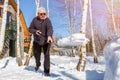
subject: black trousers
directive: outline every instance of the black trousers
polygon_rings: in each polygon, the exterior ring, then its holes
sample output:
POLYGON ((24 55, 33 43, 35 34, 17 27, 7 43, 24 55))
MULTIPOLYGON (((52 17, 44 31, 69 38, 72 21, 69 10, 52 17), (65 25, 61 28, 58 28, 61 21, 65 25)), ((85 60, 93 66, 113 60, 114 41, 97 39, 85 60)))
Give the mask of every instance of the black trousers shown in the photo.
POLYGON ((50 71, 50 56, 49 52, 50 48, 50 44, 48 43, 44 44, 46 45, 41 46, 37 43, 35 42, 33 43, 34 55, 36 63, 36 65, 38 68, 41 64, 40 60, 41 58, 41 52, 43 47, 44 59, 44 71, 45 73, 49 73, 50 71))

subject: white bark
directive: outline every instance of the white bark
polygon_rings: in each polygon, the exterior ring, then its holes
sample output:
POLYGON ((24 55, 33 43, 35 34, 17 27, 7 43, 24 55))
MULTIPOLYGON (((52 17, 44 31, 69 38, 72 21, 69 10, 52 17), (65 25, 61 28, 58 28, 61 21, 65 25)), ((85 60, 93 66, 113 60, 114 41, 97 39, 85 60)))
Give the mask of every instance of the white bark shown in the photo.
POLYGON ((84 3, 83 11, 82 16, 82 23, 81 32, 85 34, 86 32, 86 27, 87 15, 88 4, 88 0, 85 0, 84 3))
POLYGON ((75 26, 76 16, 76 0, 74 0, 74 8, 73 15, 74 13, 73 21, 72 25, 73 24, 72 26, 73 30, 73 34, 75 30, 75 26))
POLYGON ((78 0, 80 1, 81 12, 83 9, 82 0, 78 0))
POLYGON ((113 9, 113 0, 111 0, 111 9, 109 6, 107 2, 107 0, 105 0, 105 3, 109 11, 112 16, 112 20, 115 33, 116 37, 118 37, 118 34, 115 22, 114 14, 113 9))
POLYGON ((47 0, 47 14, 48 18, 50 14, 49 11, 49 0, 47 0))
POLYGON ((37 17, 37 12, 40 4, 40 0, 35 0, 36 6, 36 15, 37 17))
POLYGON ((118 34, 116 26, 114 14, 113 9, 113 0, 111 0, 111 11, 113 24, 115 32, 115 34, 118 38, 118 34))
POLYGON ((24 53, 24 31, 23 27, 21 27, 20 36, 19 34, 20 38, 20 48, 21 56, 23 59, 24 53))
POLYGON ((91 0, 89 0, 89 7, 90 19, 90 25, 92 38, 92 43, 94 56, 94 63, 98 63, 97 56, 95 43, 94 36, 93 24, 92 19, 92 13, 91 0))
POLYGON ((32 52, 33 42, 34 38, 33 40, 33 36, 32 34, 30 45, 28 53, 26 57, 26 61, 25 61, 24 65, 28 66, 29 64, 29 63, 31 56, 32 52))
POLYGON ((19 16, 19 0, 17 0, 17 56, 18 62, 18 66, 21 66, 22 64, 22 60, 20 50, 20 23, 19 19, 20 21, 19 16))
POLYGON ((72 34, 72 33, 71 29, 72 31, 71 26, 71 24, 70 13, 69 9, 70 10, 69 8, 71 8, 67 6, 68 1, 66 0, 65 0, 65 4, 67 15, 68 20, 68 24, 70 31, 71 36, 72 34))
POLYGON ((6 26, 6 21, 7 15, 6 17, 7 13, 8 1, 9 0, 4 0, 3 13, 2 23, 0 36, 0 56, 2 53, 2 51, 4 43, 5 30, 6 26))
MULTIPOLYGON (((86 46, 87 45, 83 44, 81 46, 81 52, 79 61, 77 65, 77 70, 80 71, 84 71, 85 70, 86 60, 86 46)), ((79 31, 83 34, 84 34, 85 37, 86 35, 85 36, 86 32, 86 26, 87 18, 88 4, 88 0, 84 0, 84 5, 82 15, 82 24, 81 31, 79 31)))

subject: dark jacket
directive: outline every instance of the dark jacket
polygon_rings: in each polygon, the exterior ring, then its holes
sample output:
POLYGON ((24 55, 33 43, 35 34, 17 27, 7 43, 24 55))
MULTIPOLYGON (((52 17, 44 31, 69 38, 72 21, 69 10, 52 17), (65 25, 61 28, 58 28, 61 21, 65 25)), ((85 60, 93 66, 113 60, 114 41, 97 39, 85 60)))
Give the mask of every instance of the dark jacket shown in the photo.
POLYGON ((35 17, 32 21, 29 28, 30 33, 32 33, 34 37, 34 41, 40 44, 40 45, 44 43, 42 42, 46 42, 47 41, 47 37, 50 36, 52 37, 53 33, 53 28, 51 22, 49 18, 44 19, 46 20, 42 20, 38 17, 35 17), (36 35, 36 31, 38 30, 42 32, 42 34, 40 36, 36 35))

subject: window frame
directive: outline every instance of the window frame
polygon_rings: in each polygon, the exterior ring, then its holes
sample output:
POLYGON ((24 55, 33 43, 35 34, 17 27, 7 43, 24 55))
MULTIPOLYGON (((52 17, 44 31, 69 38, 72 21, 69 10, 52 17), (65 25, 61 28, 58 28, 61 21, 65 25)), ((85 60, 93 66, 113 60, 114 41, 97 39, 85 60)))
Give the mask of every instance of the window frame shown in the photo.
POLYGON ((4 0, 0 0, 0 5, 3 5, 4 4, 4 0))
POLYGON ((2 19, 3 10, 2 6, 1 8, 0 6, 0 16, 2 19))

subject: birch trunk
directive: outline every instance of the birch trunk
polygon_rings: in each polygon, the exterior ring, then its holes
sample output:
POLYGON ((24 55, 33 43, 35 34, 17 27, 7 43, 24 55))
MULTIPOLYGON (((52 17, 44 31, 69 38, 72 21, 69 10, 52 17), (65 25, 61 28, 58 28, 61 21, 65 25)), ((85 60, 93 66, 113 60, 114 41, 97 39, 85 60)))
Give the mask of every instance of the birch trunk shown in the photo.
POLYGON ((36 17, 37 15, 38 11, 37 13, 40 3, 40 0, 35 0, 36 6, 36 17))
POLYGON ((96 50, 95 42, 94 37, 93 25, 92 18, 92 13, 91 0, 89 0, 89 7, 90 19, 90 25, 92 38, 92 43, 94 56, 94 63, 98 63, 97 55, 96 50))
POLYGON ((3 13, 2 23, 0 35, 0 56, 2 56, 2 51, 4 43, 5 30, 6 26, 6 22, 7 16, 6 17, 7 13, 8 2, 10 2, 8 0, 4 0, 3 13))
MULTIPOLYGON (((29 64, 29 62, 31 57, 33 44, 34 39, 32 34, 31 38, 30 45, 28 53, 26 57, 26 61, 25 61, 24 65, 28 66, 29 64)), ((39 0, 35 0, 36 4, 36 17, 37 15, 37 11, 39 7, 40 1, 39 0)))
POLYGON ((21 56, 23 59, 24 55, 24 30, 21 26, 20 28, 20 36, 19 34, 20 38, 20 50, 21 56))
MULTIPOLYGON (((67 5, 68 1, 66 0, 65 1, 65 5, 67 14, 68 20, 68 24, 70 31, 70 35, 72 35, 72 33, 71 29, 72 31, 71 27, 71 23, 70 12, 70 8, 69 10, 70 6, 68 7, 67 5)), ((70 3, 68 4, 70 5, 70 3)))
POLYGON ((115 36, 118 37, 118 34, 115 22, 114 14, 113 9, 113 0, 111 0, 111 10, 106 0, 105 1, 105 3, 109 11, 112 16, 112 20, 115 33, 115 36))
MULTIPOLYGON (((79 61, 77 65, 77 70, 80 71, 84 71, 85 70, 86 60, 86 44, 82 44, 81 47, 81 52, 79 61)), ((82 24, 81 31, 80 32, 85 35, 84 36, 85 38, 86 34, 86 28, 87 16, 88 2, 88 0, 84 0, 84 5, 82 15, 82 24)))
POLYGON ((78 0, 80 1, 81 12, 83 9, 82 0, 78 0))
POLYGON ((19 19, 20 21, 19 16, 19 0, 17 0, 17 56, 18 62, 18 66, 21 66, 22 64, 22 60, 20 50, 20 23, 19 19))
POLYGON ((47 0, 47 14, 48 18, 50 14, 49 11, 49 0, 47 0))
POLYGON ((31 37, 30 45, 28 53, 26 57, 26 61, 25 61, 24 65, 28 66, 29 64, 29 63, 32 53, 33 42, 34 38, 33 40, 33 34, 31 37))
POLYGON ((113 0, 111 0, 111 11, 113 24, 115 32, 116 37, 118 37, 118 34, 116 26, 114 14, 113 9, 113 0))
MULTIPOLYGON (((71 27, 72 31, 71 29, 72 35, 74 33, 75 29, 76 16, 76 0, 73 0, 74 5, 73 14, 73 20, 71 24, 71 27)), ((73 48, 75 47, 73 45, 72 48, 72 57, 75 57, 75 52, 73 48)))
POLYGON ((75 30, 74 29, 75 29, 76 17, 76 0, 74 0, 74 8, 73 15, 74 13, 73 21, 72 25, 73 24, 72 28, 73 27, 73 34, 75 30))

